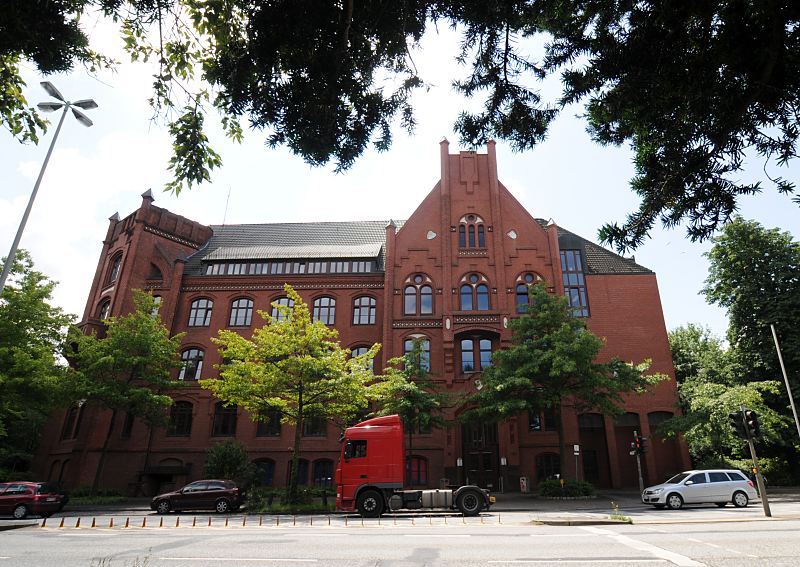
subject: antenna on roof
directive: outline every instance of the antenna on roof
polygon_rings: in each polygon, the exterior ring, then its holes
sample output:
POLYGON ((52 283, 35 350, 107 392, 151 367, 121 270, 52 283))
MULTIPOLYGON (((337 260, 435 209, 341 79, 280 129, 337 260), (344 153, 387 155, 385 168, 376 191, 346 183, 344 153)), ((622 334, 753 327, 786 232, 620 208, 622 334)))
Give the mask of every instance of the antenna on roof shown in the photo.
POLYGON ((224 227, 226 220, 228 207, 231 191, 231 187, 229 184, 229 189, 228 194, 226 199, 226 203, 224 211, 222 224, 224 227))

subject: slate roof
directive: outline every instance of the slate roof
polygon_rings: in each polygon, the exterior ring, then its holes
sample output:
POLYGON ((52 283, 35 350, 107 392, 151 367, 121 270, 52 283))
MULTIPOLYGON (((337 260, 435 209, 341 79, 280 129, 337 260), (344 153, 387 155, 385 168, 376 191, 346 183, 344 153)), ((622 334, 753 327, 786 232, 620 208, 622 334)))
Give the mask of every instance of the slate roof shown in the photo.
MULTIPOLYGON (((626 258, 602 247, 559 226, 557 228, 560 249, 574 249, 582 250, 585 263, 586 274, 613 274, 622 273, 626 274, 639 273, 654 273, 649 269, 636 263, 634 259, 626 258)), ((537 219, 542 224, 548 222, 537 219)))
MULTIPOLYGON (((203 247, 187 259, 186 273, 195 275, 203 273, 201 262, 205 261, 228 260, 254 260, 316 258, 346 259, 351 258, 373 258, 378 260, 379 269, 383 268, 385 248, 385 228, 390 221, 325 222, 257 224, 212 225, 213 235, 203 247)), ((402 221, 394 221, 398 227, 402 225, 402 221)))

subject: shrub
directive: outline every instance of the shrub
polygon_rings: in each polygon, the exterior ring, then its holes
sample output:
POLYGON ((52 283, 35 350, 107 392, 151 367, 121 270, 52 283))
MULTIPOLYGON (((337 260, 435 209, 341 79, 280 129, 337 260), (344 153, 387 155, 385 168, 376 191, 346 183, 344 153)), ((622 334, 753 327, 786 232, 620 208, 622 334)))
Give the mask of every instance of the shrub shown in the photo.
POLYGON ((327 512, 333 511, 335 504, 335 493, 332 488, 324 489, 327 501, 325 505, 322 499, 323 489, 303 487, 298 491, 298 502, 289 505, 286 488, 266 488, 253 488, 248 491, 246 502, 246 507, 249 513, 327 512))
POLYGON ((245 447, 242 443, 235 440, 227 440, 211 446, 208 450, 204 470, 206 478, 232 480, 245 487, 251 485, 254 475, 254 467, 250 461, 245 447))
POLYGON ((539 496, 548 497, 570 497, 589 496, 593 495, 595 491, 593 485, 585 481, 565 480, 562 487, 561 480, 547 480, 539 483, 538 488, 539 496))

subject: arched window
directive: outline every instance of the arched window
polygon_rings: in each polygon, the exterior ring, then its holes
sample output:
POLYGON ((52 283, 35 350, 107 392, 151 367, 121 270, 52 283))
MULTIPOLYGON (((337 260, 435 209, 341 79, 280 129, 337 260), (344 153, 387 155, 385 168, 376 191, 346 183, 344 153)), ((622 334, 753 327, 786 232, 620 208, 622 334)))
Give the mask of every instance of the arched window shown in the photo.
POLYGON ((111 261, 106 281, 106 284, 109 285, 115 282, 118 278, 121 269, 122 259, 122 253, 120 252, 115 255, 111 261))
POLYGON ((303 428, 302 435, 305 437, 325 437, 327 433, 327 420, 321 416, 307 416, 303 418, 303 428))
POLYGON ((529 302, 529 290, 530 286, 537 282, 543 281, 542 277, 538 274, 531 272, 521 274, 516 281, 515 295, 516 299, 516 309, 518 313, 526 313, 529 302))
POLYGON ((459 248, 486 248, 485 235, 485 229, 482 218, 472 213, 461 218, 458 231, 459 233, 459 248))
POLYGON ((374 298, 367 296, 356 297, 354 302, 353 319, 353 325, 362 325, 375 324, 376 320, 376 301, 374 298))
POLYGON ((232 302, 229 324, 229 326, 250 326, 252 321, 253 305, 253 301, 248 298, 240 298, 232 302))
MULTIPOLYGON (((351 351, 351 356, 353 357, 360 356, 367 353, 371 347, 365 346, 356 346, 351 351)), ((368 366, 371 371, 374 367, 374 359, 371 359, 368 366)))
POLYGON ((254 483, 258 486, 265 487, 269 487, 273 485, 274 481, 275 465, 275 461, 266 457, 265 459, 260 459, 253 462, 254 468, 254 483))
POLYGON ((560 474, 560 462, 559 455, 555 453, 542 453, 536 457, 535 461, 536 467, 536 478, 537 482, 541 482, 545 480, 557 478, 555 476, 560 474))
POLYGON ((191 304, 188 326, 209 326, 210 324, 213 306, 213 300, 204 298, 194 300, 191 304))
POLYGON ((102 321, 106 320, 109 317, 111 301, 109 300, 104 300, 101 304, 98 310, 98 318, 102 321))
MULTIPOLYGON (((309 469, 309 461, 301 458, 302 459, 298 459, 297 468, 297 485, 302 486, 308 485, 309 469)), ((292 466, 292 461, 290 458, 287 468, 287 487, 290 481, 292 466)))
POLYGON ((204 356, 204 351, 197 348, 191 348, 184 350, 181 354, 182 366, 179 374, 178 379, 186 381, 193 380, 199 380, 201 376, 204 356))
POLYGON ((418 363, 421 368, 427 371, 430 371, 430 342, 425 336, 414 336, 404 340, 404 357, 408 358, 412 353, 414 349, 414 341, 417 340, 419 341, 420 350, 418 363))
POLYGON ((335 299, 328 297, 321 297, 314 300, 313 305, 313 320, 321 322, 326 325, 334 325, 335 319, 335 299))
POLYGON ((460 293, 460 309, 464 311, 479 310, 489 310, 490 306, 488 280, 483 276, 476 273, 465 275, 461 280, 460 293))
POLYGON ((428 315, 433 313, 433 294, 432 281, 428 276, 421 274, 415 274, 406 280, 404 290, 404 315, 428 315))
POLYGON ((323 488, 332 486, 334 467, 333 461, 329 459, 319 459, 313 462, 313 483, 315 487, 323 488))
POLYGON ((215 403, 215 409, 213 419, 212 436, 235 436, 237 423, 237 408, 236 404, 226 407, 223 402, 215 403))
POLYGON ((410 456, 408 459, 408 468, 409 472, 408 479, 412 486, 427 486, 427 459, 419 456, 410 456))
POLYGON ((192 427, 193 411, 193 403, 186 401, 177 401, 170 407, 170 417, 167 432, 167 436, 190 436, 192 427))
POLYGON ((288 308, 289 312, 290 313, 294 306, 294 301, 286 297, 280 297, 272 303, 271 318, 276 322, 280 322, 286 320, 287 316, 286 310, 282 310, 278 307, 283 307, 288 308))
POLYGON ((492 349, 492 340, 487 338, 476 337, 474 338, 468 338, 460 340, 462 368, 462 372, 473 372, 480 371, 491 365, 492 349))

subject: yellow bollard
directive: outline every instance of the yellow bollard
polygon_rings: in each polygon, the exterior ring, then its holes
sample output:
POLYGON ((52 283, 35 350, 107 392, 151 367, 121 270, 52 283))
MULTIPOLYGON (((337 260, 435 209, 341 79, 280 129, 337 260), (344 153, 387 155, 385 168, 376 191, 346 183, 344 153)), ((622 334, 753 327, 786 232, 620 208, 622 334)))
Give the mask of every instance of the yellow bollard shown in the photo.
POLYGON ((212 523, 212 521, 211 517, 208 517, 208 527, 211 527, 212 523))
POLYGON ((126 517, 125 528, 129 528, 129 522, 130 518, 128 517, 126 517))
POLYGON ((263 515, 259 515, 259 526, 260 528, 263 524, 263 515))
POLYGON ((114 526, 114 521, 112 516, 109 521, 109 528, 113 528, 114 526))
POLYGON ((58 527, 61 528, 65 527, 64 526, 64 523, 65 519, 66 518, 62 517, 58 527))
POLYGON ((164 520, 163 515, 160 519, 159 528, 163 528, 163 518, 164 520))
POLYGON ((246 525, 246 521, 247 517, 245 514, 243 517, 242 527, 245 527, 246 525))
POLYGON ((293 526, 296 526, 296 516, 293 516, 293 526))
POLYGON ((280 525, 280 517, 278 514, 276 517, 276 527, 280 525))
POLYGON ((147 516, 145 516, 143 517, 142 526, 140 527, 145 528, 146 528, 146 524, 147 516))
POLYGON ((228 527, 229 522, 229 518, 230 517, 226 516, 225 521, 225 527, 228 527))
POLYGON ((176 519, 176 523, 175 527, 178 528, 180 525, 180 516, 177 516, 176 519))
POLYGON ((46 525, 47 518, 45 516, 43 519, 40 527, 44 528, 46 525))
POLYGON ((75 528, 79 528, 80 526, 80 517, 78 517, 75 525, 75 528))
POLYGON ((193 528, 196 527, 196 517, 197 516, 193 517, 193 521, 192 526, 193 528))
POLYGON ((96 526, 96 519, 94 516, 92 520, 91 528, 95 528, 96 526))

